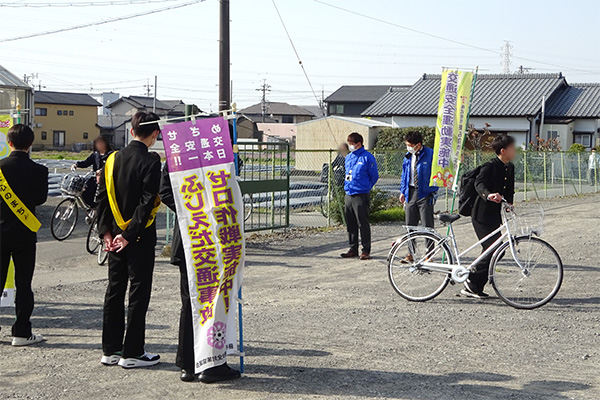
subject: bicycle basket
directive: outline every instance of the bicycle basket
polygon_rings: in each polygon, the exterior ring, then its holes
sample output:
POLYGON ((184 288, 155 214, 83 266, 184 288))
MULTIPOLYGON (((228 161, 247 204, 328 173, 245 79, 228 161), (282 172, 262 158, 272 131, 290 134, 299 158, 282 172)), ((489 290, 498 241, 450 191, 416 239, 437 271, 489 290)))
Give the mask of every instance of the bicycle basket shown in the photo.
POLYGON ((510 229, 512 234, 517 236, 520 235, 527 235, 534 234, 538 236, 542 234, 544 230, 544 209, 539 205, 521 204, 516 206, 514 211, 507 213, 507 217, 510 229))
POLYGON ((77 174, 66 174, 63 178, 61 185, 61 190, 65 193, 74 196, 80 196, 83 192, 85 184, 85 180, 81 176, 77 174))

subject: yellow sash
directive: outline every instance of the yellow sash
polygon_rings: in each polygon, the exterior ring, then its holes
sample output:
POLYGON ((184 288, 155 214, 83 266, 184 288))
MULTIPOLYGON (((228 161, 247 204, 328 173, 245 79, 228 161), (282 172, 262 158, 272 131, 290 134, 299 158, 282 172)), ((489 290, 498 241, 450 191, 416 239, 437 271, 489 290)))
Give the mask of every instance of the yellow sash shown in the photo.
POLYGON ((0 170, 0 195, 9 208, 22 223, 29 229, 34 232, 37 232, 41 226, 40 222, 36 217, 16 195, 8 183, 1 169, 0 170))
MULTIPOLYGON (((105 180, 109 203, 114 217, 117 224, 124 232, 132 220, 124 221, 117 203, 114 184, 113 173, 115 156, 117 152, 111 153, 107 159, 104 167, 105 171, 105 180)), ((157 194, 154 205, 147 223, 145 227, 148 228, 154 221, 161 204, 160 198, 157 194)))

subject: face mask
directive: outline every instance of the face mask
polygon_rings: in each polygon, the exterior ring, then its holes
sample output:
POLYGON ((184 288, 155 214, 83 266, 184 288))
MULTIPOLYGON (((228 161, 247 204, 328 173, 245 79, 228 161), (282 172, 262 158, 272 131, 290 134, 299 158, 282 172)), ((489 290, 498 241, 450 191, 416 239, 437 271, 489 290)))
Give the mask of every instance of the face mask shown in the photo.
POLYGON ((354 152, 356 150, 356 146, 354 145, 348 145, 349 150, 350 152, 354 152))
POLYGON ((417 152, 415 148, 416 147, 411 146, 407 146, 407 151, 411 153, 411 154, 415 154, 417 152))

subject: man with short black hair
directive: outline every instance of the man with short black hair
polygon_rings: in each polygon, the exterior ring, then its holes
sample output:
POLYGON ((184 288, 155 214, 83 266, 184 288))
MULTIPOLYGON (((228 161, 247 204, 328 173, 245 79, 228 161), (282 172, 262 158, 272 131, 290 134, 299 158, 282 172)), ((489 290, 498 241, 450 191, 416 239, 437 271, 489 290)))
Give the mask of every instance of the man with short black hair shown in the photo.
POLYGON ((97 199, 98 205, 98 229, 102 236, 109 254, 108 263, 108 286, 105 298, 102 342, 104 354, 100 362, 105 365, 119 365, 124 368, 151 366, 159 363, 160 355, 145 353, 145 321, 151 294, 157 235, 154 220, 160 201, 158 197, 161 171, 161 162, 159 154, 147 150, 155 143, 160 132, 159 119, 158 115, 148 112, 138 112, 133 116, 131 133, 134 138, 125 149, 110 155, 107 160, 101 177, 97 199), (127 330, 125 326, 124 303, 128 282, 130 283, 129 298, 127 317, 127 330))
POLYGON ((405 136, 405 142, 407 150, 403 163, 399 199, 402 204, 405 204, 405 218, 407 226, 422 226, 434 228, 434 207, 438 186, 430 186, 430 181, 433 158, 433 150, 423 145, 423 138, 420 132, 414 131, 410 131, 405 136))
MULTIPOLYGON (((492 148, 497 155, 494 159, 484 164, 481 168, 480 172, 475 181, 475 188, 478 194, 472 209, 472 223, 477 236, 481 240, 499 228, 502 224, 501 205, 503 199, 512 204, 514 199, 514 166, 511 161, 515 158, 517 152, 514 138, 508 135, 497 135, 492 142, 492 148)), ((470 274, 468 279, 464 284, 465 288, 461 292, 464 296, 482 299, 490 297, 483 290, 488 280, 489 266, 493 252, 477 263, 476 271, 470 274)), ((499 232, 482 243, 482 252, 484 252, 502 236, 499 232)))
POLYGON ((345 215, 349 239, 350 249, 345 253, 340 254, 344 258, 353 258, 358 257, 359 239, 359 230, 362 247, 361 260, 367 260, 371 258, 371 233, 369 221, 370 199, 370 192, 377 181, 379 177, 377 164, 374 156, 363 148, 363 137, 355 132, 349 135, 347 140, 350 153, 345 157, 345 167, 346 175, 344 185, 345 195, 345 215))
POLYGON ((11 154, 0 162, 0 295, 4 292, 11 256, 14 264, 16 295, 15 299, 16 319, 12 327, 12 346, 25 346, 41 342, 44 338, 40 334, 33 334, 30 318, 34 308, 34 295, 31 287, 35 267, 37 231, 41 225, 35 215, 35 207, 46 202, 48 191, 48 169, 32 161, 28 153, 34 141, 34 134, 31 128, 18 123, 9 129, 7 139, 11 154))

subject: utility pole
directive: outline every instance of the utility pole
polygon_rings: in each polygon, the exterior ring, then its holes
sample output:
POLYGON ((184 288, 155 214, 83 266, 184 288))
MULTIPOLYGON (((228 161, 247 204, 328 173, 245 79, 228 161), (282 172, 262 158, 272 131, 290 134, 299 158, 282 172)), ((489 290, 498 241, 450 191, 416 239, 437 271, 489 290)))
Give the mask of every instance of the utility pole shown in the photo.
POLYGON ((149 78, 147 78, 147 83, 148 84, 144 85, 144 89, 146 93, 146 97, 150 97, 151 93, 151 89, 155 86, 149 84, 149 78))
POLYGON ((225 110, 229 109, 231 103, 230 82, 230 31, 229 0, 220 0, 220 32, 219 55, 219 111, 225 110))
POLYGON ((156 109, 157 95, 157 75, 155 75, 154 90, 153 108, 153 113, 156 113, 156 109))
POLYGON ((267 93, 271 91, 271 87, 270 85, 266 83, 266 79, 263 79, 263 83, 256 91, 262 92, 261 108, 262 118, 262 122, 264 123, 266 119, 267 110, 268 106, 267 98, 266 97, 267 93))
POLYGON ((502 52, 501 57, 502 60, 501 63, 503 71, 503 74, 510 74, 510 68, 512 63, 511 59, 513 46, 510 43, 510 41, 504 41, 504 45, 501 48, 502 52))
POLYGON ((518 69, 518 74, 525 74, 530 72, 533 68, 529 67, 525 67, 522 65, 520 65, 518 69))

